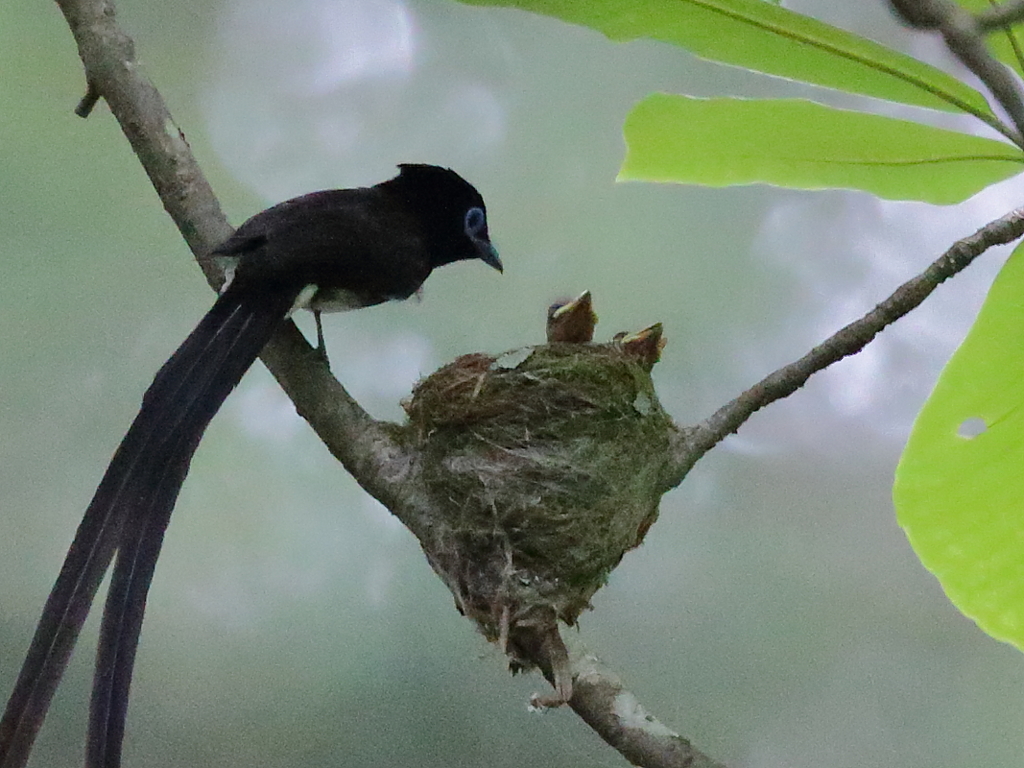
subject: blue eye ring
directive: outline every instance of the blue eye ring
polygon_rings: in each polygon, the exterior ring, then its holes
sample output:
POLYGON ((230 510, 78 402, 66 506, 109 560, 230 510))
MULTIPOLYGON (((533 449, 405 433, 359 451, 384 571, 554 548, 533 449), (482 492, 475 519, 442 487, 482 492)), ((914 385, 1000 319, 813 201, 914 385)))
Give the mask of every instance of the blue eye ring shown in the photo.
POLYGON ((486 228, 486 217, 482 208, 475 206, 466 211, 464 222, 464 229, 467 235, 474 236, 479 236, 486 228))

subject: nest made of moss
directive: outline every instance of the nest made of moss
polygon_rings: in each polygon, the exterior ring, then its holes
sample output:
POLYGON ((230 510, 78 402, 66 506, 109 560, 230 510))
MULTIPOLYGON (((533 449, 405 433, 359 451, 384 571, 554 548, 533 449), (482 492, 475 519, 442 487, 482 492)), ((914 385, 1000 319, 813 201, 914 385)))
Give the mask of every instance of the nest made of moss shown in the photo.
POLYGON ((498 642, 518 665, 528 664, 523 648, 536 647, 537 638, 557 636, 556 621, 573 625, 626 551, 638 545, 655 519, 663 488, 662 471, 673 424, 659 403, 650 374, 662 346, 660 325, 606 344, 556 343, 520 349, 498 356, 474 354, 461 357, 420 382, 405 405, 409 418, 409 435, 417 451, 437 516, 420 540, 429 561, 454 594, 460 610, 476 622, 487 639, 498 642))

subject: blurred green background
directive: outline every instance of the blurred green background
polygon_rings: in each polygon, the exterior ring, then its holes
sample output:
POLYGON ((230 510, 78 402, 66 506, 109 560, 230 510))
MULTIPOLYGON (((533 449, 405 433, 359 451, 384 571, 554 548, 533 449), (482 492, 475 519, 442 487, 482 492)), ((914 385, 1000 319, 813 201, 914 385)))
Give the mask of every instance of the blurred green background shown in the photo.
MULTIPOLYGON (((655 375, 666 407, 682 423, 693 422, 876 303, 956 239, 1017 204, 1021 184, 1009 181, 955 208, 880 202, 862 194, 615 184, 624 114, 644 94, 661 89, 695 94, 815 96, 843 106, 852 99, 704 63, 664 44, 612 44, 596 34, 537 17, 425 0, 229 0, 162 3, 121 0, 119 15, 235 224, 276 200, 316 188, 374 183, 403 161, 451 164, 482 189, 506 273, 466 264, 438 272, 417 300, 326 319, 328 346, 336 373, 366 407, 381 417, 400 418, 399 402, 416 378, 463 352, 501 350, 541 340, 545 307, 553 298, 593 290, 601 338, 662 320, 670 342, 655 375)), ((990 255, 870 347, 753 420, 703 461, 665 502, 645 546, 627 556, 581 622, 582 639, 611 664, 655 714, 729 766, 1017 766, 1024 746, 1024 668, 1017 652, 988 638, 954 610, 915 559, 894 520, 889 494, 892 472, 915 411, 970 322, 1001 257, 990 255)), ((410 536, 333 462, 263 369, 256 366, 212 423, 181 496, 152 589, 133 690, 125 762, 131 766, 617 766, 623 762, 569 712, 529 714, 525 701, 544 681, 507 676, 502 659, 457 612, 410 536)), ((71 113, 85 86, 73 42, 56 5, 38 0, 10 0, 0 6, 0 690, 6 696, 76 524, 153 374, 211 303, 212 296, 104 105, 85 122, 71 113)), ((93 617, 33 754, 36 767, 80 765, 96 623, 93 617)), ((793 7, 946 65, 940 47, 896 27, 881 4, 818 0, 793 7)), ((887 114, 919 114, 879 104, 887 114)))

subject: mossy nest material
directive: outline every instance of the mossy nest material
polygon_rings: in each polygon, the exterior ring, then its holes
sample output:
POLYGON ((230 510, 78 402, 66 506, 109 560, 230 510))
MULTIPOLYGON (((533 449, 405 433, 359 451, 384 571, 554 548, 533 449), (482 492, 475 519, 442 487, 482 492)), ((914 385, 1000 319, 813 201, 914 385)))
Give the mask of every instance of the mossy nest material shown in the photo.
POLYGON ((650 372, 660 350, 660 325, 641 333, 643 343, 576 344, 560 343, 520 349, 497 357, 481 354, 465 355, 419 383, 405 406, 437 516, 420 541, 431 564, 453 592, 460 610, 475 621, 488 639, 499 643, 520 666, 528 664, 520 651, 555 632, 557 619, 572 626, 626 551, 638 545, 657 516, 660 496, 666 490, 660 478, 673 424, 658 402, 650 372))

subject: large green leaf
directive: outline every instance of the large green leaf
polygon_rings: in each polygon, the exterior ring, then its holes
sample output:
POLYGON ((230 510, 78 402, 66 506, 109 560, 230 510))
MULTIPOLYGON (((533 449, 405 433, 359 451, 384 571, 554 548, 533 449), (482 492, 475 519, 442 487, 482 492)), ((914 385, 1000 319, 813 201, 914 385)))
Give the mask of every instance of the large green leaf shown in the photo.
POLYGON ((923 107, 972 113, 991 124, 995 121, 985 100, 978 92, 940 70, 867 39, 761 0, 462 0, 471 4, 514 7, 590 27, 617 41, 648 38, 679 45, 703 58, 840 90, 923 107))
POLYGON ((655 93, 637 104, 624 123, 627 152, 619 178, 625 180, 668 181, 717 186, 762 183, 807 189, 848 188, 864 190, 888 199, 911 199, 946 205, 962 201, 990 184, 1020 172, 1024 158, 1018 148, 1002 142, 888 117, 831 108, 807 100, 747 100, 731 98, 702 99, 655 93))
POLYGON ((1024 249, 1019 245, 997 278, 970 333, 945 368, 916 421, 896 473, 894 497, 898 518, 922 563, 936 575, 951 601, 990 635, 1024 650, 1024 249))

